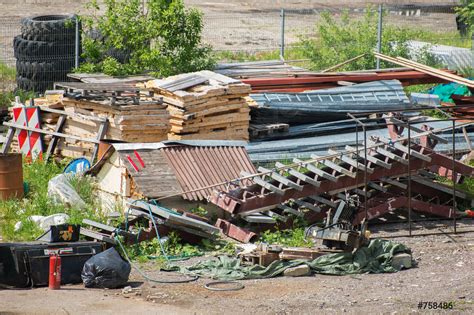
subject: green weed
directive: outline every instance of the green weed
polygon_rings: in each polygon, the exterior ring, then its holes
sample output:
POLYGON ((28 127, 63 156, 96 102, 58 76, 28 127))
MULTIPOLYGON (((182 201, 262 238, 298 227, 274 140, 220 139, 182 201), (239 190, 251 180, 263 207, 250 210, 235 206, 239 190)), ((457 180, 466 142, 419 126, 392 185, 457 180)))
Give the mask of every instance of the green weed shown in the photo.
POLYGON ((14 67, 10 67, 7 65, 1 62, 0 63, 0 81, 15 81, 16 74, 16 70, 14 67))
POLYGON ((41 234, 41 230, 27 218, 33 215, 41 215, 46 216, 58 213, 67 213, 70 217, 70 223, 80 223, 84 217, 99 221, 103 220, 102 214, 98 209, 93 194, 93 181, 91 177, 74 178, 71 183, 81 197, 86 203, 85 209, 80 209, 73 207, 68 209, 65 205, 54 203, 48 195, 48 183, 51 178, 61 173, 66 163, 57 163, 51 162, 35 161, 35 162, 23 164, 24 180, 28 188, 24 198, 20 200, 16 200, 0 201, 0 234, 4 240, 14 241, 33 240, 41 234), (17 231, 15 231, 15 225, 17 221, 22 221, 22 227, 17 231))
POLYGON ((312 241, 305 239, 305 233, 304 228, 300 227, 296 228, 283 230, 270 231, 268 230, 263 233, 260 238, 262 242, 270 244, 276 244, 285 246, 296 247, 311 247, 314 245, 312 241))
MULTIPOLYGON (((16 96, 19 96, 21 102, 24 102, 32 98, 36 97, 35 93, 33 92, 20 90, 16 90, 15 92, 10 91, 8 92, 0 92, 0 107, 7 107, 11 106, 11 104, 15 99, 16 96)), ((1 78, 0 81, 1 83, 1 78)))

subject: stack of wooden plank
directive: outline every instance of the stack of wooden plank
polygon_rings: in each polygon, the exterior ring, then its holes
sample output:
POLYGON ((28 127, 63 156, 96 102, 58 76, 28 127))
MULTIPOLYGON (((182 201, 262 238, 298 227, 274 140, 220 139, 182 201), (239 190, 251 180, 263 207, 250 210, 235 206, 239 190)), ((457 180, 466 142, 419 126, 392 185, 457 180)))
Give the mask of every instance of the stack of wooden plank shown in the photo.
POLYGON ((251 90, 250 86, 239 81, 210 71, 201 71, 193 73, 179 75, 160 80, 153 80, 146 83, 146 87, 152 89, 163 98, 164 103, 168 105, 168 111, 171 117, 170 122, 170 131, 167 138, 171 140, 194 139, 240 140, 249 140, 248 130, 250 117, 246 98, 251 90))
MULTIPOLYGON (((160 103, 139 105, 120 106, 120 108, 91 102, 81 101, 66 98, 63 102, 64 107, 66 111, 80 114, 106 118, 109 124, 104 139, 119 140, 130 142, 158 142, 167 139, 167 135, 169 128, 169 115, 166 110, 166 106, 160 103)), ((69 126, 75 133, 82 132, 86 134, 97 130, 96 125, 83 121, 76 120, 69 126)))
MULTIPOLYGON (((96 138, 100 130, 101 121, 96 118, 101 118, 107 120, 107 125, 100 139, 109 140, 115 140, 129 142, 157 142, 166 140, 169 129, 169 115, 160 96, 156 97, 148 91, 130 84, 119 83, 109 84, 74 82, 56 84, 67 91, 62 102, 65 111, 74 115, 68 119, 64 127, 64 132, 86 138, 96 138)), ((69 139, 65 139, 59 143, 59 149, 64 156, 73 157, 88 155, 93 150, 94 144, 69 139)))

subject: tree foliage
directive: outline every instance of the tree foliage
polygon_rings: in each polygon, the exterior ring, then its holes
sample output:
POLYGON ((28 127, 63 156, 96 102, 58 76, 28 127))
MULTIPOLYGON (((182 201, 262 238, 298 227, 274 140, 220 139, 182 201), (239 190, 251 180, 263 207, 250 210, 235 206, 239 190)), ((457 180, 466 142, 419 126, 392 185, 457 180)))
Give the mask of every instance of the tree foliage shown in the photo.
POLYGON ((459 15, 462 21, 468 25, 471 30, 473 30, 474 26, 474 1, 472 0, 461 0, 460 2, 460 6, 456 8, 456 11, 459 15))
POLYGON ((210 46, 203 44, 201 34, 203 26, 201 12, 194 8, 190 9, 185 8, 182 0, 147 0, 144 5, 141 0, 103 0, 105 8, 101 8, 97 0, 93 0, 87 5, 95 13, 90 17, 84 18, 83 45, 83 56, 85 63, 81 65, 79 71, 94 72, 102 72, 113 75, 137 74, 147 71, 160 76, 167 76, 179 73, 195 71, 212 68, 215 62, 212 57, 210 46))
MULTIPOLYGON (((376 49, 377 43, 377 32, 378 14, 375 10, 368 8, 363 18, 359 19, 350 18, 348 10, 341 14, 339 18, 327 12, 321 13, 321 19, 316 25, 315 30, 316 34, 310 37, 307 36, 300 39, 300 43, 303 48, 305 57, 311 59, 311 66, 313 70, 322 70, 343 62, 360 55, 367 54, 363 57, 337 69, 348 71, 355 70, 374 69, 376 66, 376 60, 372 53, 376 49)), ((389 25, 384 25, 382 39, 381 52, 388 55, 405 57, 409 57, 409 52, 408 41, 416 36, 416 31, 401 27, 389 25)), ((428 53, 428 46, 416 53, 416 59, 421 62, 432 65, 437 63, 434 57, 428 53)), ((392 67, 395 65, 381 61, 381 67, 392 67)))

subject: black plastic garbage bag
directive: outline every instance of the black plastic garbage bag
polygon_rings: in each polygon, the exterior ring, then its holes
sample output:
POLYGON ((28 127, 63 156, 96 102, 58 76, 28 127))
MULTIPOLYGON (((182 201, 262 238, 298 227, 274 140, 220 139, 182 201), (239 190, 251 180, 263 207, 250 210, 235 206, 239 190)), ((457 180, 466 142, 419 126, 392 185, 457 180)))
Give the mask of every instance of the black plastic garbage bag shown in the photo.
POLYGON ((131 269, 131 265, 122 258, 115 248, 111 248, 90 258, 84 265, 81 275, 85 287, 90 288, 115 288, 123 286, 127 283, 131 269))

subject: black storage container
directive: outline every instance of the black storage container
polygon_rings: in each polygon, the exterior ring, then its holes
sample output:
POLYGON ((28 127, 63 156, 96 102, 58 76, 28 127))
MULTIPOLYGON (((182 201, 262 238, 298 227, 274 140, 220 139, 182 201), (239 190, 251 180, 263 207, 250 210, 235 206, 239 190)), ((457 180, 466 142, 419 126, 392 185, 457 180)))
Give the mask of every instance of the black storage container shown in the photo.
POLYGON ((65 284, 82 283, 81 272, 84 264, 89 258, 105 249, 105 244, 100 242, 88 242, 48 243, 41 242, 19 243, 0 243, 0 285, 15 287, 23 287, 44 286, 48 285, 49 263, 49 257, 52 252, 58 251, 61 258, 61 284, 65 284))

